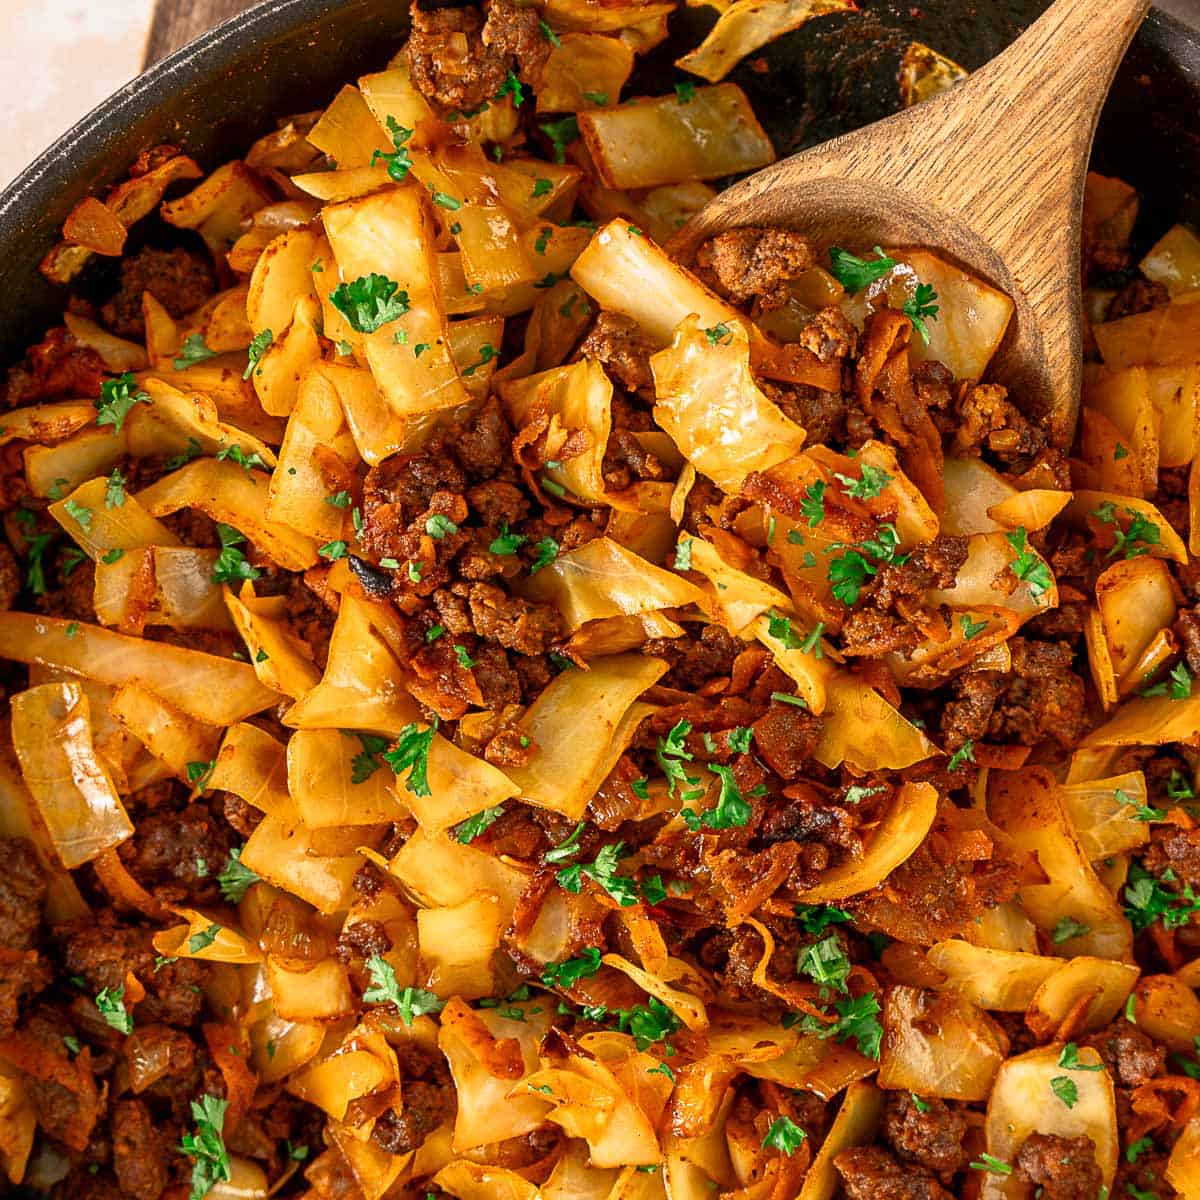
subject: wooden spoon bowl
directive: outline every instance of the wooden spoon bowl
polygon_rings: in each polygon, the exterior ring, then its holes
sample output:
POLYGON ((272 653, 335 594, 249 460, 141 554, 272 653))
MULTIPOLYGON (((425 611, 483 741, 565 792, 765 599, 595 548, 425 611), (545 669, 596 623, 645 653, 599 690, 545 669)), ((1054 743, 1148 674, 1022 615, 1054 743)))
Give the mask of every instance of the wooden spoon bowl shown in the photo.
POLYGON ((880 122, 778 162, 721 193, 673 238, 672 251, 689 262, 700 242, 724 230, 752 225, 804 230, 816 243, 841 245, 859 252, 875 245, 923 246, 951 259, 1009 294, 1015 303, 1014 319, 990 370, 1022 406, 1046 417, 1055 444, 1070 445, 1078 412, 1081 375, 1080 246, 1084 182, 1099 113, 1121 59, 1150 5, 1150 0, 1058 0, 1010 48, 950 91, 880 122))

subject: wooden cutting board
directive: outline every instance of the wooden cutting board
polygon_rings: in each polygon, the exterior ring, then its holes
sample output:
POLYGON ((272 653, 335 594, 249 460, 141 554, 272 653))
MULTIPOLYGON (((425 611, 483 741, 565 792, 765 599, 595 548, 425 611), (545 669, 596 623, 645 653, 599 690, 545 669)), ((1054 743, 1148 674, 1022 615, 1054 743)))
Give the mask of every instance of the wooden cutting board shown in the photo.
POLYGON ((150 65, 219 23, 253 6, 258 0, 156 0, 151 27, 146 46, 145 65, 150 65))

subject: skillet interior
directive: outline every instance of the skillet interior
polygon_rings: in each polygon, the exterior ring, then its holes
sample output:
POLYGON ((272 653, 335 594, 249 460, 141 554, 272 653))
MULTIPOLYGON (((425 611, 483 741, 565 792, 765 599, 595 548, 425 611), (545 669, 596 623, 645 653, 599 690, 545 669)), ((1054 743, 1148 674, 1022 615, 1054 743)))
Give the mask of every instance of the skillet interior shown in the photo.
MULTIPOLYGON (((166 59, 106 101, 31 165, 0 198, 0 364, 15 360, 62 313, 62 292, 43 281, 35 265, 54 242, 66 214, 81 197, 122 177, 141 148, 160 141, 176 142, 208 168, 238 154, 280 114, 321 107, 347 78, 380 67, 405 34, 405 7, 391 0, 273 0, 225 24, 166 59)), ((896 66, 905 42, 917 37, 973 69, 994 55, 1046 7, 1046 0, 927 0, 919 9, 906 0, 860 0, 860 12, 827 17, 768 46, 756 68, 745 62, 732 76, 745 88, 782 154, 797 150, 885 115, 896 107, 896 66)), ((1143 228, 1159 232, 1174 219, 1200 219, 1200 31, 1155 11, 1139 34, 1104 113, 1095 155, 1097 168, 1129 179, 1144 195, 1143 228)), ((629 94, 662 92, 679 76, 671 60, 698 40, 715 16, 712 9, 682 7, 673 18, 671 38, 641 65, 629 94)))

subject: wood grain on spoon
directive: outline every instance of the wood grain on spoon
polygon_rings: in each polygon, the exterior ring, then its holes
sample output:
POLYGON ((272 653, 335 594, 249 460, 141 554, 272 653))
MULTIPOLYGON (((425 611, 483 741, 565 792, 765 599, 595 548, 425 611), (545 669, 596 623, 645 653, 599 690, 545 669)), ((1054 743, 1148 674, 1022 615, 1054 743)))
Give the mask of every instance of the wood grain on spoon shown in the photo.
POLYGON ((1009 48, 954 89, 897 115, 772 165, 720 194, 673 240, 672 249, 687 258, 703 238, 739 225, 775 225, 805 230, 818 242, 844 245, 859 252, 874 245, 921 245, 944 252, 1007 291, 1017 305, 1013 325, 992 370, 996 378, 1008 385, 1019 403, 1039 406, 1050 418, 1053 437, 1060 446, 1070 443, 1077 413, 1081 371, 1080 240, 1084 179, 1100 110, 1123 54, 1150 6, 1149 0, 1059 0, 1009 48))

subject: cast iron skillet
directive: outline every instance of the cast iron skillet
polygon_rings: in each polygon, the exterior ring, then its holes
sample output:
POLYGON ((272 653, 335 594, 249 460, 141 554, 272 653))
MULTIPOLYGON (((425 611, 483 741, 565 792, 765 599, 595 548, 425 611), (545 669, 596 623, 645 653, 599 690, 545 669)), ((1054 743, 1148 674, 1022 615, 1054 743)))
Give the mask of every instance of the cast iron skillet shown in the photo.
MULTIPOLYGON (((36 265, 53 243, 68 212, 81 197, 121 178, 142 147, 165 141, 177 143, 208 169, 242 153, 252 139, 273 127, 274 116, 323 107, 343 82, 382 66, 406 34, 407 6, 400 0, 269 0, 168 57, 101 105, 32 164, 0 197, 0 366, 8 365, 60 318, 65 294, 42 279, 36 265)), ((777 41, 731 76, 744 87, 782 155, 886 115, 897 105, 896 68, 904 44, 917 37, 971 69, 992 57, 1047 6, 1045 0, 899 0, 859 0, 860 12, 829 16, 777 41)), ((1141 228, 1155 236, 1176 219, 1200 220, 1200 30, 1155 11, 1140 33, 1120 74, 1102 121, 1094 161, 1097 169, 1126 178, 1145 195, 1141 228)), ((672 20, 671 38, 641 63, 627 94, 659 94, 680 77, 671 61, 697 41, 715 18, 712 8, 682 8, 672 20)), ((92 292, 102 293, 113 277, 112 264, 100 263, 89 281, 92 292)))

